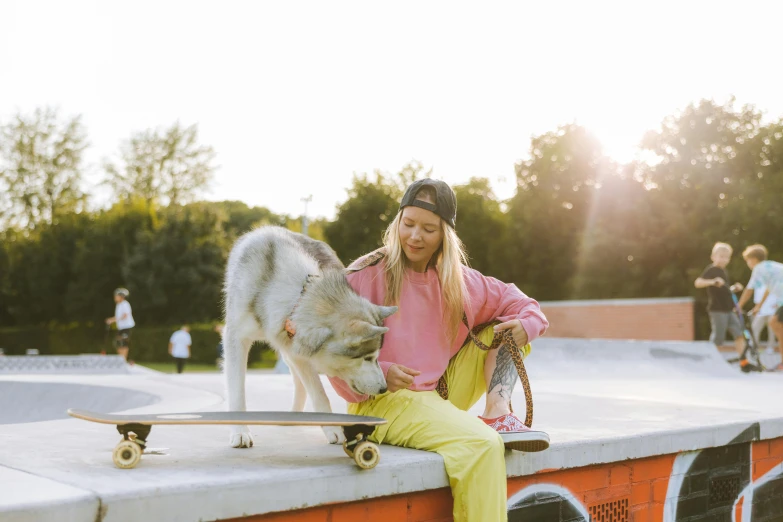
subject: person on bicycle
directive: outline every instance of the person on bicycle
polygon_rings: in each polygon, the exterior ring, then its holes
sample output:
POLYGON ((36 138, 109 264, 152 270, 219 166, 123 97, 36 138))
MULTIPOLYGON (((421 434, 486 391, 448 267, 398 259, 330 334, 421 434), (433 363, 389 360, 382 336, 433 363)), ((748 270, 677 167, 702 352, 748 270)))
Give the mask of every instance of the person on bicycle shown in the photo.
MULTIPOLYGON (((762 244, 755 244, 746 248, 742 254, 752 273, 746 289, 741 296, 739 302, 740 308, 749 301, 753 294, 753 290, 761 285, 767 288, 760 301, 755 304, 753 312, 757 313, 763 306, 769 298, 774 298, 779 306, 774 314, 770 319, 769 325, 778 339, 781 356, 783 361, 783 305, 783 268, 783 264, 768 260, 768 251, 762 244)), ((775 368, 778 372, 783 370, 783 362, 775 368)))

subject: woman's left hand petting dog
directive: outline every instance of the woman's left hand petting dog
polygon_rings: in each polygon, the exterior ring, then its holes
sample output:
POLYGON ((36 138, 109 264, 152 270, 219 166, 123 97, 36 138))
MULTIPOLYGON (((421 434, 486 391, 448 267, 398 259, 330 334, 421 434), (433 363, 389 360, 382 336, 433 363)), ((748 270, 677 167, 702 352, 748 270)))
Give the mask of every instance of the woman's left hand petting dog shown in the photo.
MULTIPOLYGON (((356 293, 347 282, 343 265, 332 249, 324 243, 279 227, 264 226, 250 232, 237 239, 228 260, 225 285, 225 327, 223 331, 224 363, 229 411, 246 411, 245 378, 249 349, 254 342, 263 341, 272 346, 289 366, 294 382, 293 411, 303 411, 306 397, 310 396, 314 411, 329 413, 332 409, 318 374, 339 378, 356 393, 362 395, 378 395, 387 391, 386 379, 377 361, 383 334, 389 329, 383 326, 383 320, 398 310, 395 306, 377 306, 356 293)), ((253 439, 248 426, 233 426, 229 443, 234 447, 252 447, 253 439)), ((323 427, 329 443, 341 443, 346 439, 341 428, 323 427)))

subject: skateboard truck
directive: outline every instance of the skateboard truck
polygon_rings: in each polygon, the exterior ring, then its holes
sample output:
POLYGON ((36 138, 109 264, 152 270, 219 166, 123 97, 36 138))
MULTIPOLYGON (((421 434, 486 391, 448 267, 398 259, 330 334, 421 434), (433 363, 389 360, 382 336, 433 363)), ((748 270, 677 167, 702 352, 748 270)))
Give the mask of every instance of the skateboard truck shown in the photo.
POLYGON ((151 425, 135 424, 124 424, 122 425, 117 425, 118 432, 123 436, 124 440, 129 440, 137 443, 142 449, 146 447, 146 440, 151 430, 151 425))
POLYGON ((375 467, 380 459, 380 452, 377 445, 367 440, 366 434, 372 433, 374 427, 364 426, 352 426, 343 428, 346 436, 346 440, 343 444, 344 451, 349 457, 353 458, 356 464, 363 469, 371 469, 375 467))
POLYGON ((113 460, 116 466, 123 469, 129 469, 135 467, 141 459, 141 456, 146 446, 146 440, 151 430, 151 426, 140 424, 133 423, 116 425, 118 432, 123 436, 123 440, 118 443, 113 452, 113 460))

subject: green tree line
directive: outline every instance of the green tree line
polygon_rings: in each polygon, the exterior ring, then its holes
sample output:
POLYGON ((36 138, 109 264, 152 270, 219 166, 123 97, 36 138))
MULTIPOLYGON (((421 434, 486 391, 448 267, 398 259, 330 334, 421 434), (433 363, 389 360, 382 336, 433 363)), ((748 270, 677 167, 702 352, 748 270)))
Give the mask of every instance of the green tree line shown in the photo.
MULTIPOLYGON (((701 100, 665 118, 660 127, 641 137, 639 160, 621 165, 605 155, 597 139, 578 124, 565 124, 522 144, 516 166, 517 194, 503 202, 492 193, 487 172, 455 187, 458 199, 457 231, 468 249, 471 265, 484 273, 514 283, 538 300, 638 297, 696 296, 700 313, 704 297, 691 284, 708 262, 712 243, 726 240, 738 252, 756 241, 766 244, 773 259, 783 259, 780 198, 783 194, 783 120, 765 121, 756 107, 701 100)), ((138 324, 157 325, 219 321, 222 278, 227 254, 236 237, 260 224, 277 224, 299 231, 300 219, 238 202, 208 202, 199 200, 215 174, 213 149, 198 142, 197 127, 174 126, 133 134, 103 166, 104 182, 113 195, 111 207, 92 211, 83 188, 87 134, 78 117, 67 118, 47 108, 28 115, 20 114, 0 127, 0 217, 2 224, 0 256, 0 328, 98 323, 112 312, 111 291, 118 286, 127 286, 138 324)), ((380 245, 381 234, 395 214, 405 185, 416 178, 446 174, 426 171, 414 161, 395 173, 374 172, 356 175, 333 219, 310 222, 310 234, 329 243, 346 264, 380 245)), ((728 269, 733 279, 745 281, 750 274, 737 254, 728 269)), ((701 337, 706 333, 702 314, 697 328, 701 337)))

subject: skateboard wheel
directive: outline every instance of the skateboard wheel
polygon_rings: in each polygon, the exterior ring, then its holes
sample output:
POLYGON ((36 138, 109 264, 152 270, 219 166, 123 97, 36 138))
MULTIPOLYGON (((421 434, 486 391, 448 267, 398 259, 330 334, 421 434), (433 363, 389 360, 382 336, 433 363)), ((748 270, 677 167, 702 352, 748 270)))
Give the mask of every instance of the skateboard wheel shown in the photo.
POLYGON ((347 456, 351 457, 352 459, 354 456, 354 451, 348 446, 349 442, 348 441, 344 441, 342 445, 343 449, 347 456))
POLYGON ((359 443, 355 446, 353 458, 358 466, 363 469, 372 469, 377 465, 380 459, 380 452, 378 446, 368 441, 364 441, 359 443))
POLYGON ((135 467, 141 459, 142 451, 138 444, 127 440, 122 440, 115 448, 113 452, 113 461, 118 468, 125 469, 130 469, 135 467))

